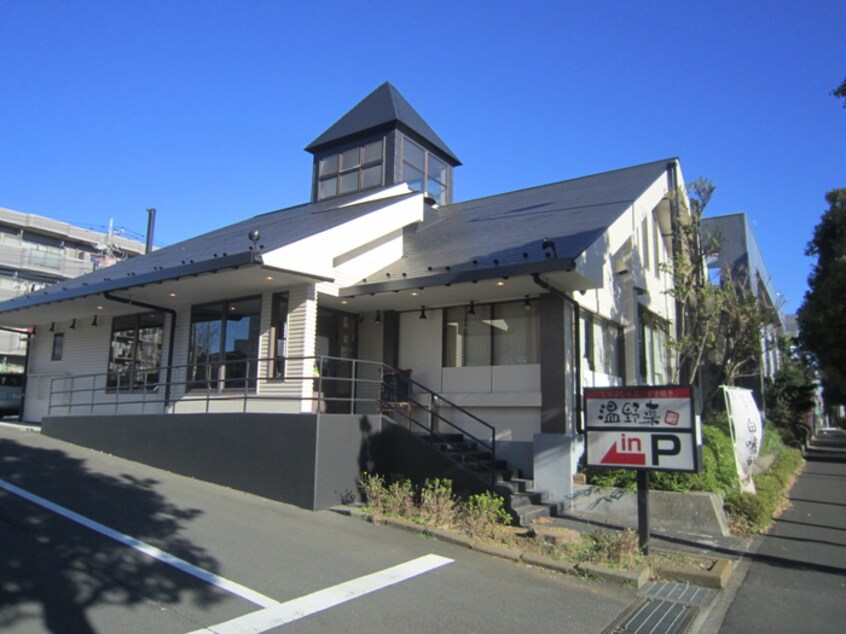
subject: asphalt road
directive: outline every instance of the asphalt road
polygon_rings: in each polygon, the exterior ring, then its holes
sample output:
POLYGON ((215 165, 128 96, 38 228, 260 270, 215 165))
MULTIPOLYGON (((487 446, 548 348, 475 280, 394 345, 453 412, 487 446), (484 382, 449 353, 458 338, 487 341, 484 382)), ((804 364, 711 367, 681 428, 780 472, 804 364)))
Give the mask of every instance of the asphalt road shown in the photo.
POLYGON ((385 527, 378 527, 327 511, 315 513, 175 475, 57 441, 14 426, 0 425, 0 628, 4 632, 106 632, 279 631, 304 632, 600 632, 634 600, 634 591, 536 569, 385 527))
POLYGON ((728 634, 754 632, 783 633, 828 633, 846 630, 846 432, 832 431, 818 437, 806 453, 807 463, 790 493, 790 506, 777 520, 761 541, 757 551, 747 556, 751 564, 719 628, 719 632, 728 634))

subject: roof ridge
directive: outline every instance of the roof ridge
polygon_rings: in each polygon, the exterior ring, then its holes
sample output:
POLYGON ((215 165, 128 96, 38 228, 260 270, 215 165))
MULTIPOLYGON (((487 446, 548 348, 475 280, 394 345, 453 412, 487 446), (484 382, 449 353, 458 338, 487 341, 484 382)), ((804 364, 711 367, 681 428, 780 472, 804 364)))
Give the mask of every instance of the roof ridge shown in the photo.
POLYGON ((399 121, 399 114, 396 96, 397 94, 397 90, 390 82, 386 80, 383 85, 387 87, 389 96, 390 97, 392 109, 394 114, 394 121, 399 121))
POLYGON ((655 164, 678 161, 678 157, 672 157, 668 158, 604 171, 556 181, 549 183, 529 186, 517 189, 481 197, 453 203, 440 207, 443 209, 462 206, 471 203, 533 190, 551 187, 565 183, 572 182, 611 174, 618 172, 644 167, 655 164))

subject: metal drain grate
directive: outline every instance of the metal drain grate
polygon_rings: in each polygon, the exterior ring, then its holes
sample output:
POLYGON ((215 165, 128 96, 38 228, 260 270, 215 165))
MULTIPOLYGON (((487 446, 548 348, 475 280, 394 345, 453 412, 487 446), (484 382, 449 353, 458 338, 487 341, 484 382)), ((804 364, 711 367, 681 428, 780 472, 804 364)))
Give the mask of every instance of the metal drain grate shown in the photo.
POLYGON ((698 607, 672 601, 648 598, 639 600, 631 606, 612 623, 602 634, 675 634, 684 632, 693 620, 698 612, 698 607))
POLYGON ((664 582, 654 582, 648 585, 640 594, 647 598, 658 599, 681 603, 688 605, 700 607, 707 605, 717 594, 716 590, 683 583, 671 582, 666 581, 664 582))

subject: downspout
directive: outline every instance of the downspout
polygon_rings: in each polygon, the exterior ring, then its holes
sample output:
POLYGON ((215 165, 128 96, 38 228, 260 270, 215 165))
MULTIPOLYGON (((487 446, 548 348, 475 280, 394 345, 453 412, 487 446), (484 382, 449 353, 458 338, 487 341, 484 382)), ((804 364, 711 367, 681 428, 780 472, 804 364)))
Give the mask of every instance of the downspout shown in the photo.
POLYGON ((176 310, 168 308, 128 299, 112 295, 108 290, 102 294, 105 299, 129 305, 135 306, 169 314, 170 316, 170 327, 168 351, 168 359, 164 400, 165 410, 170 402, 173 357, 176 321, 176 310))
POLYGON ((580 306, 574 299, 546 282, 540 278, 539 274, 533 274, 532 276, 534 283, 556 296, 571 304, 574 312, 574 359, 576 396, 575 400, 576 404, 576 412, 575 431, 580 434, 583 433, 582 424, 582 400, 581 361, 580 352, 581 348, 580 333, 580 306))
POLYGON ((26 350, 24 362, 24 372, 22 380, 22 384, 21 405, 19 413, 18 420, 22 422, 25 420, 24 414, 25 410, 28 371, 29 367, 31 342, 35 331, 33 330, 27 332, 26 350))

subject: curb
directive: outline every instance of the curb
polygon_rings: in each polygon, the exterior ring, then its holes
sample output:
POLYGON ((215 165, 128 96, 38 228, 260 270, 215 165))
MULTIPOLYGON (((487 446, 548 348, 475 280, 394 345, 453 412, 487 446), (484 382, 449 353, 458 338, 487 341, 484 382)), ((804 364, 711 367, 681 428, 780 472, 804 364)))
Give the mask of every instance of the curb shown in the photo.
POLYGON ((597 577, 605 581, 614 583, 623 586, 631 585, 638 589, 640 589, 648 583, 651 577, 651 570, 649 565, 643 564, 632 570, 626 570, 611 568, 587 562, 577 564, 576 569, 584 574, 597 577))
MULTIPOLYGON (((344 516, 356 518, 380 526, 386 526, 425 536, 511 561, 566 574, 595 577, 622 586, 631 586, 640 589, 650 581, 652 570, 649 565, 644 564, 633 570, 623 570, 586 562, 575 565, 569 561, 557 560, 533 553, 525 553, 503 546, 499 546, 474 540, 439 528, 430 528, 404 519, 383 517, 379 518, 353 507, 341 506, 328 509, 344 516)), ((727 561, 729 574, 731 570, 731 563, 727 561)), ((690 583, 698 583, 691 578, 690 583)))
MULTIPOLYGON (((726 587, 734 569, 731 561, 727 559, 685 553, 684 558, 691 560, 698 560, 704 562, 715 562, 711 569, 693 570, 670 564, 652 563, 652 569, 656 577, 666 580, 681 582, 709 588, 722 589, 726 587)), ((678 554, 674 551, 654 548, 653 551, 672 555, 678 554)))

